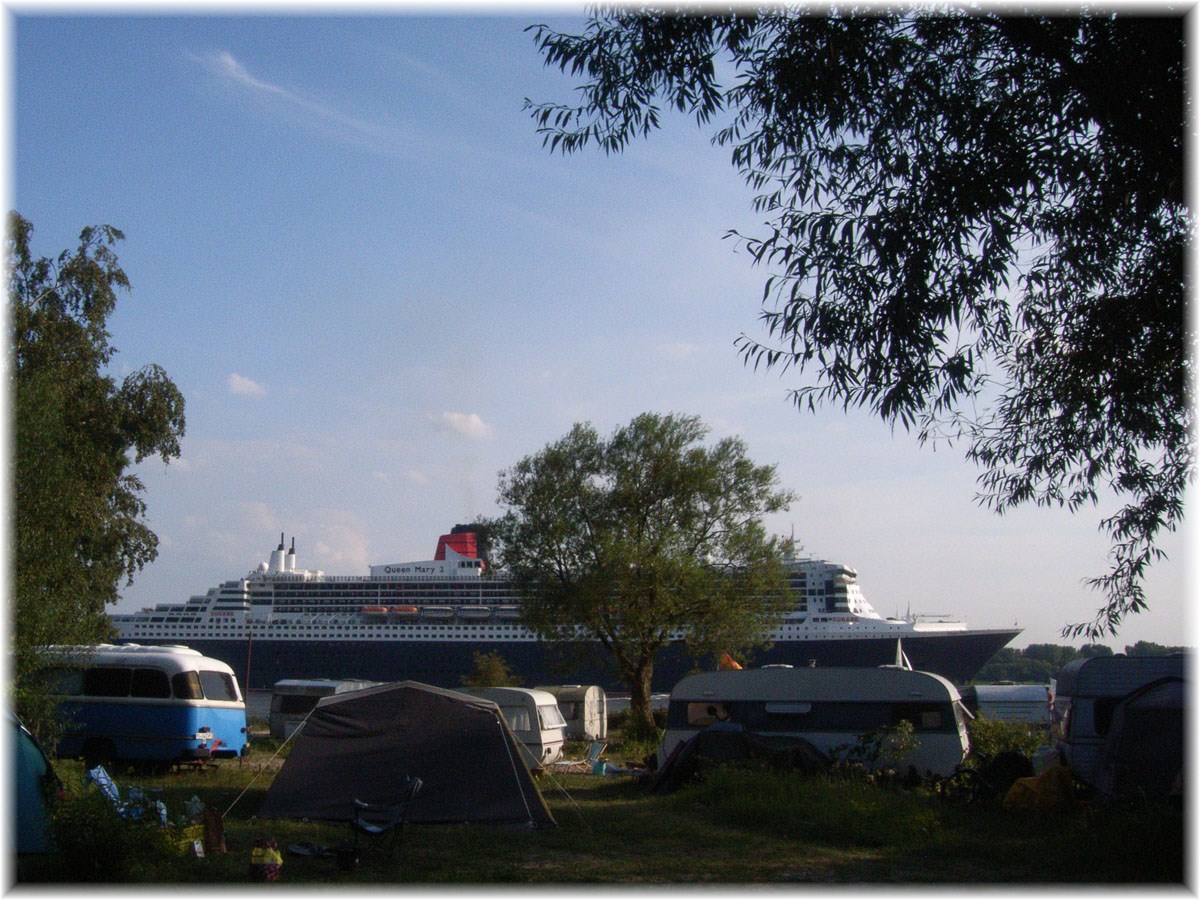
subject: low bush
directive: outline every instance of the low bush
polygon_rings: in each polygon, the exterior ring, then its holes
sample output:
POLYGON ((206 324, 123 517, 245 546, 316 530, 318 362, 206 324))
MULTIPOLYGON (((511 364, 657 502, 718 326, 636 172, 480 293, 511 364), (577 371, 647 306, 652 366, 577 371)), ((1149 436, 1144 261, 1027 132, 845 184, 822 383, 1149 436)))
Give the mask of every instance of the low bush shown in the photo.
POLYGON ((70 785, 53 806, 52 825, 55 839, 65 870, 62 874, 71 881, 97 882, 152 881, 159 871, 169 871, 179 857, 180 828, 162 828, 152 807, 146 809, 139 820, 122 817, 112 802, 93 787, 70 785))
POLYGON ((980 716, 968 722, 968 734, 971 747, 971 756, 977 760, 991 758, 1002 752, 1015 751, 1029 758, 1038 747, 1046 743, 1047 735, 1044 729, 1025 723, 1003 721, 980 716))

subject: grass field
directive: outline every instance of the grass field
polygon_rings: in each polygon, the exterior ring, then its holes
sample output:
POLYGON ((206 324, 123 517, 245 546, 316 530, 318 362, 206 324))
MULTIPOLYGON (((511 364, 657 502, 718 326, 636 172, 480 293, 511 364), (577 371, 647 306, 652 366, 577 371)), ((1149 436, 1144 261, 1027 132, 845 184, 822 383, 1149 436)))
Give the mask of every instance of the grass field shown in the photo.
POLYGON ((19 883, 119 882, 201 884, 246 882, 253 839, 272 836, 284 854, 280 882, 293 885, 409 883, 432 884, 618 884, 622 885, 840 883, 923 884, 1185 884, 1184 816, 1176 806, 1143 804, 1088 808, 1054 818, 1009 814, 997 805, 952 803, 927 790, 879 786, 855 777, 810 777, 757 770, 723 770, 672 794, 653 794, 630 776, 543 775, 538 782, 559 826, 536 830, 457 826, 408 826, 398 848, 367 849, 352 871, 341 871, 334 858, 293 856, 286 847, 303 842, 330 848, 350 842, 348 825, 258 819, 254 816, 278 767, 265 766, 267 753, 213 767, 157 776, 118 774, 122 788, 138 784, 176 816, 193 795, 223 814, 228 853, 199 858, 178 848, 179 830, 127 825, 83 781, 82 765, 63 761, 57 767, 71 797, 63 804, 68 848, 53 856, 21 858, 15 874, 19 883))

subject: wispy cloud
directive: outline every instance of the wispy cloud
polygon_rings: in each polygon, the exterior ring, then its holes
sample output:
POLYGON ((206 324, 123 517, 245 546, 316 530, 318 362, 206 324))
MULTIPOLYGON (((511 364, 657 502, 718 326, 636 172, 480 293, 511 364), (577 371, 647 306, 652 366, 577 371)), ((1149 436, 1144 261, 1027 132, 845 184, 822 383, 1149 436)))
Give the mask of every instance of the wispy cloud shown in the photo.
POLYGON ((444 412, 437 416, 430 416, 437 429, 472 441, 479 441, 490 437, 492 430, 476 413, 444 412))
POLYGON ((258 397, 265 396, 267 392, 265 387, 251 379, 232 372, 226 380, 228 390, 230 394, 244 396, 253 396, 258 397))
POLYGON ((233 55, 226 51, 219 51, 203 56, 192 55, 191 57, 215 74, 257 90, 275 94, 298 103, 307 102, 283 88, 253 77, 233 55))
POLYGON ((376 152, 393 154, 404 149, 409 144, 401 130, 346 114, 331 106, 308 97, 298 92, 255 76, 231 53, 222 50, 204 54, 188 54, 191 58, 213 75, 228 83, 251 92, 254 97, 274 103, 284 112, 301 115, 306 126, 336 140, 376 152))
POLYGON ((681 361, 693 358, 702 353, 702 348, 695 344, 684 342, 662 343, 657 348, 660 357, 672 361, 681 361))

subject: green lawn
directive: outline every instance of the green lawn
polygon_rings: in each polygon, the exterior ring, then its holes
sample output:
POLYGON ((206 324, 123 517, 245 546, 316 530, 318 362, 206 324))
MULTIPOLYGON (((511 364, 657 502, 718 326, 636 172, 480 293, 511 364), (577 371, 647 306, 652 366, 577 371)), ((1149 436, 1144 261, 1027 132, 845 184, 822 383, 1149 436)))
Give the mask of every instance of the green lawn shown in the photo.
POLYGON ((853 778, 811 778, 760 771, 723 771, 673 794, 654 794, 627 776, 543 775, 538 781, 559 827, 536 830, 456 826, 409 826, 398 851, 369 850, 352 871, 341 871, 333 858, 288 855, 287 845, 303 842, 332 847, 350 840, 349 826, 254 818, 274 772, 268 768, 251 784, 258 766, 255 757, 204 770, 157 776, 117 775, 121 786, 142 785, 175 815, 192 795, 223 813, 228 853, 199 859, 168 846, 161 829, 126 827, 82 788, 82 767, 64 762, 57 766, 73 797, 65 807, 77 819, 71 853, 21 860, 16 873, 21 883, 88 881, 208 883, 246 881, 252 840, 272 836, 284 852, 281 882, 288 884, 469 883, 623 884, 870 883, 1182 884, 1185 879, 1183 814, 1172 806, 1136 804, 1113 808, 1088 807, 1060 818, 1010 814, 995 805, 955 805, 928 791, 881 787, 853 778))

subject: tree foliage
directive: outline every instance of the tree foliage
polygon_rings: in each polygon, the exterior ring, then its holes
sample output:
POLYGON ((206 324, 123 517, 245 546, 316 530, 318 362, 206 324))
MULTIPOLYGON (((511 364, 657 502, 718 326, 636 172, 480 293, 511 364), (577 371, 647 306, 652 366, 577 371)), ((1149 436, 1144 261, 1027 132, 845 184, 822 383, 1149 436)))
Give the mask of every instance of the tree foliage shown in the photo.
POLYGON ((156 556, 157 539, 144 522, 143 484, 130 470, 131 464, 157 454, 166 462, 178 456, 184 427, 184 399, 160 366, 148 365, 118 382, 106 371, 115 354, 106 325, 120 292, 130 286, 112 248, 124 235, 109 226, 83 229, 77 247, 53 259, 33 257, 30 247, 31 224, 14 212, 9 215, 7 239, 15 441, 13 455, 15 600, 13 620, 13 657, 19 704, 33 727, 40 714, 26 706, 25 677, 37 664, 40 650, 50 644, 95 643, 111 634, 104 607, 118 599, 118 586, 156 556))
POLYGON ((1100 523, 1111 539, 1111 570, 1090 581, 1106 598, 1094 621, 1065 628, 1074 635, 1115 633, 1123 617, 1146 607, 1143 579, 1147 566, 1162 556, 1155 539, 1182 521, 1184 491, 1193 476, 1188 390, 1193 340, 1186 323, 1184 258, 1192 224, 1183 185, 1183 19, 1097 11, 1072 16, 1010 15, 984 10, 936 12, 832 10, 819 18, 773 5, 724 15, 616 7, 596 10, 579 36, 533 29, 546 64, 585 78, 580 104, 527 103, 549 147, 570 153, 591 145, 613 153, 659 127, 661 103, 709 124, 750 186, 766 222, 762 236, 735 235, 769 271, 762 300, 766 339, 739 338, 746 364, 804 373, 808 382, 792 393, 798 406, 866 407, 891 424, 916 430, 920 441, 956 440, 982 469, 980 500, 999 512, 1026 502, 1079 509, 1110 490, 1124 505, 1100 523))
POLYGON ((604 440, 591 425, 577 424, 570 433, 501 474, 497 500, 505 514, 490 524, 494 551, 524 596, 523 620, 544 639, 599 641, 630 688, 633 728, 653 729, 648 693, 656 654, 672 640, 684 640, 694 656, 743 649, 762 642, 785 593, 781 541, 766 536, 761 517, 786 508, 795 497, 777 486, 775 468, 752 463, 741 440, 727 437, 708 447, 702 444, 709 430, 694 416, 642 414, 604 440))
POLYGON ((469 673, 462 676, 461 681, 464 687, 470 688, 487 687, 510 687, 519 686, 519 679, 513 675, 507 663, 502 654, 495 652, 474 654, 474 669, 469 673))
MULTIPOLYGON (((1020 683, 1046 683, 1057 675, 1064 666, 1075 660, 1100 656, 1114 656, 1114 651, 1106 645, 1086 644, 1077 649, 1069 646, 1045 644, 1033 644, 1023 649, 1006 647, 997 652, 972 680, 975 683, 991 683, 1008 681, 1020 683)), ((1123 653, 1128 656, 1159 656, 1187 652, 1187 648, 1180 646, 1167 646, 1145 641, 1139 641, 1134 644, 1124 646, 1123 653)))

